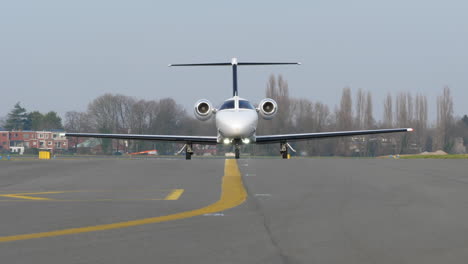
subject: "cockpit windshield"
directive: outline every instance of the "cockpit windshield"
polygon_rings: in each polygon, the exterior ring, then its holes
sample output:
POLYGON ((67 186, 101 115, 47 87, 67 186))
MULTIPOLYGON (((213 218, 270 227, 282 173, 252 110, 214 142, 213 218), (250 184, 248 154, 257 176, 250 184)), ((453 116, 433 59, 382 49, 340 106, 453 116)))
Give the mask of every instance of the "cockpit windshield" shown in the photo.
POLYGON ((253 105, 250 102, 246 100, 239 100, 239 108, 242 109, 255 109, 253 105))
POLYGON ((225 101, 220 107, 219 110, 228 109, 233 109, 235 108, 235 104, 234 100, 227 100, 229 101, 225 101))

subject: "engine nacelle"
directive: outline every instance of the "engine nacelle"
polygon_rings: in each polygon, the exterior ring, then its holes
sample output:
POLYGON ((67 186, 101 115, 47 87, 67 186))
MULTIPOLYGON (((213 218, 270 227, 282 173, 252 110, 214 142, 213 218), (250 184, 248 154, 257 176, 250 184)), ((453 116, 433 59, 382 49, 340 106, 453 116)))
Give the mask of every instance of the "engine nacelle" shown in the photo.
POLYGON ((278 109, 277 103, 272 99, 268 98, 261 100, 258 106, 257 110, 260 114, 263 119, 269 120, 273 118, 276 114, 278 109))
POLYGON ((215 111, 215 110, 210 102, 211 101, 205 100, 207 99, 202 99, 198 101, 197 101, 194 108, 194 111, 196 118, 202 121, 205 121, 211 118, 211 117, 215 111))

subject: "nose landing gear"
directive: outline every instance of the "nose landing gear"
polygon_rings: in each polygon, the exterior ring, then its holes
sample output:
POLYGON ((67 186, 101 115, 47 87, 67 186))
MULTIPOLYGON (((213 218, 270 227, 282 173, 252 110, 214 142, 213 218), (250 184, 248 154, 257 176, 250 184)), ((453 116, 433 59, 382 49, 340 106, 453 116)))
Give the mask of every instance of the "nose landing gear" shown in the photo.
POLYGON ((235 147, 235 159, 239 159, 240 157, 240 147, 241 146, 237 145, 235 147))

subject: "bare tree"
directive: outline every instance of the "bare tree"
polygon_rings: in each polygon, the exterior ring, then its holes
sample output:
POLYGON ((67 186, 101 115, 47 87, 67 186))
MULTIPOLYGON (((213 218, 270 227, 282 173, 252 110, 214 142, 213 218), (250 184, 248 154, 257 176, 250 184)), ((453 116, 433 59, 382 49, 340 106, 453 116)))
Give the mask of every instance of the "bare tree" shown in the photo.
MULTIPOLYGON (((338 130, 351 130, 353 127, 353 116, 352 105, 351 90, 349 87, 345 87, 342 92, 342 95, 339 109, 337 110, 336 117, 337 126, 338 130)), ((349 154, 349 139, 341 138, 336 141, 337 143, 336 148, 336 152, 340 154, 345 155, 349 154)))
POLYGON ((453 142, 450 135, 450 131, 454 125, 453 110, 453 100, 451 95, 450 88, 446 86, 444 87, 442 95, 438 96, 437 101, 437 146, 439 149, 443 149, 448 152, 451 151, 453 142))
POLYGON ((70 111, 65 113, 65 125, 64 127, 66 131, 71 132, 90 132, 94 131, 89 114, 85 112, 70 111))
POLYGON ((415 98, 414 123, 415 132, 415 139, 417 143, 421 150, 426 149, 427 141, 427 124, 428 120, 427 103, 427 97, 421 94, 417 94, 415 98))
MULTIPOLYGON (((92 123, 90 115, 86 112, 69 111, 65 115, 65 123, 64 127, 67 132, 91 132, 95 131, 92 125, 92 123)), ((74 146, 74 150, 76 151, 79 140, 78 138, 71 138, 70 141, 71 146, 74 146)))
POLYGON ((407 98, 406 93, 400 93, 397 95, 396 102, 396 122, 398 127, 406 127, 409 125, 408 116, 408 109, 407 98))
POLYGON ((340 103, 340 107, 338 111, 337 122, 338 129, 343 130, 349 130, 353 128, 352 113, 352 105, 351 90, 349 87, 345 87, 342 92, 342 95, 340 103))
POLYGON ((271 75, 266 90, 266 97, 274 99, 277 103, 280 110, 275 118, 271 122, 270 132, 281 133, 286 133, 288 129, 292 126, 291 120, 293 109, 291 109, 292 105, 291 100, 289 96, 289 89, 287 81, 286 82, 280 74, 276 79, 273 75, 271 75))
POLYGON ((368 90, 367 95, 365 108, 364 119, 365 128, 368 129, 374 128, 375 122, 373 115, 373 111, 372 96, 370 92, 368 90))
POLYGON ((393 108, 392 97, 390 93, 388 93, 384 101, 384 112, 383 123, 384 127, 389 128, 393 127, 393 108))
MULTIPOLYGON (((266 120, 260 119, 259 121, 257 130, 259 135, 277 133, 288 133, 294 131, 294 109, 295 105, 289 95, 289 89, 287 81, 280 75, 276 78, 273 74, 269 78, 265 92, 266 97, 274 99, 278 105, 278 112, 275 118, 271 120, 266 120)), ((278 148, 275 146, 257 146, 256 149, 262 152, 272 154, 277 153, 278 148)))
POLYGON ((357 129, 363 129, 365 122, 365 114, 366 100, 365 93, 361 88, 357 90, 356 99, 356 109, 355 107, 356 112, 355 125, 357 129))
POLYGON ((411 93, 407 92, 406 95, 407 105, 407 109, 408 113, 407 116, 408 120, 407 126, 411 126, 412 122, 413 124, 414 116, 414 106, 413 97, 411 93))

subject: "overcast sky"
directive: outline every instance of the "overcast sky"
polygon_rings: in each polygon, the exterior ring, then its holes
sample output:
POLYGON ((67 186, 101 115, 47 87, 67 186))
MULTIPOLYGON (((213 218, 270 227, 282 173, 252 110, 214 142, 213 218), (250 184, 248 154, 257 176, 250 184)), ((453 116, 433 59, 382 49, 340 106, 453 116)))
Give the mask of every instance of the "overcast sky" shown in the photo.
POLYGON ((367 1, 164 1, 62 1, 22 1, 3 1, 0 5, 0 116, 4 116, 18 100, 29 110, 49 111, 54 110, 62 114, 71 110, 83 111, 92 99, 105 93, 119 93, 146 99, 172 97, 187 108, 200 98, 207 98, 216 104, 232 94, 230 68, 167 68, 168 63, 223 62, 237 56, 240 61, 301 61, 303 66, 275 66, 239 68, 239 94, 256 102, 263 98, 266 82, 270 74, 282 74, 289 83, 291 96, 323 101, 332 107, 339 102, 342 88, 348 86, 354 90, 361 88, 373 91, 376 119, 381 119, 381 102, 388 92, 408 91, 428 95, 432 116, 435 112, 435 98, 446 84, 453 90, 456 115, 468 114, 468 1, 415 0, 367 1))

